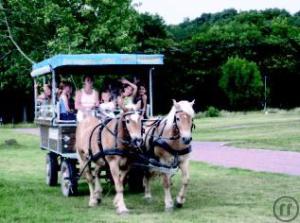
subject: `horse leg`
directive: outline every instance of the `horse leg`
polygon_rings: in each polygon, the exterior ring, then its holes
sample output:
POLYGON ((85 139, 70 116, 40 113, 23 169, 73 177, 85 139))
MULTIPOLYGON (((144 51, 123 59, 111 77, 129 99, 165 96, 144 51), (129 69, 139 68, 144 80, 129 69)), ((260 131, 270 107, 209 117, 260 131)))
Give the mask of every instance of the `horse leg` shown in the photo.
MULTIPOLYGON (((94 182, 92 174, 90 169, 89 166, 87 166, 83 173, 83 174, 85 177, 89 186, 90 196, 89 202, 89 206, 92 207, 96 206, 98 203, 97 198, 95 198, 94 193, 94 182)), ((80 169, 81 171, 84 167, 87 161, 87 160, 82 157, 83 155, 81 153, 77 153, 79 154, 79 159, 80 169)))
POLYGON ((150 181, 150 177, 151 179, 150 173, 148 173, 150 174, 146 173, 143 179, 143 184, 145 188, 145 193, 144 198, 147 200, 151 200, 152 196, 151 194, 150 181))
POLYGON ((115 159, 109 162, 110 169, 115 185, 116 194, 113 202, 115 206, 117 209, 117 213, 120 214, 124 214, 128 212, 129 212, 125 205, 123 193, 124 189, 123 183, 127 172, 120 169, 118 159, 115 159))
POLYGON ((176 207, 181 208, 182 206, 185 202, 186 192, 189 181, 189 172, 188 165, 189 167, 189 162, 190 161, 186 160, 181 163, 180 163, 179 167, 181 171, 182 177, 182 185, 180 190, 176 198, 176 207))
POLYGON ((99 204, 101 202, 103 189, 102 189, 100 180, 99 176, 100 172, 100 168, 101 166, 97 164, 95 168, 95 185, 94 196, 97 200, 99 204))
POLYGON ((171 194, 171 178, 169 174, 163 174, 163 183, 165 196, 164 200, 165 204, 165 209, 166 211, 170 211, 173 210, 173 202, 171 194))

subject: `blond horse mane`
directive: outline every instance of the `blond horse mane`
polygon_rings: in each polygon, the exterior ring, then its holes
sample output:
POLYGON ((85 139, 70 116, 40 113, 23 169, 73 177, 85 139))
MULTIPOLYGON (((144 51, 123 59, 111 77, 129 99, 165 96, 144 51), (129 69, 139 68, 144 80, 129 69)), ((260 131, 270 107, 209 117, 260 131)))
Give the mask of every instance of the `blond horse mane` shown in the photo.
POLYGON ((175 105, 174 103, 170 111, 166 117, 165 116, 166 124, 166 129, 170 129, 172 126, 174 121, 174 117, 176 113, 176 111, 178 111, 180 110, 186 113, 193 118, 195 113, 193 108, 192 105, 194 103, 192 103, 188 101, 179 101, 178 103, 177 101, 175 105))

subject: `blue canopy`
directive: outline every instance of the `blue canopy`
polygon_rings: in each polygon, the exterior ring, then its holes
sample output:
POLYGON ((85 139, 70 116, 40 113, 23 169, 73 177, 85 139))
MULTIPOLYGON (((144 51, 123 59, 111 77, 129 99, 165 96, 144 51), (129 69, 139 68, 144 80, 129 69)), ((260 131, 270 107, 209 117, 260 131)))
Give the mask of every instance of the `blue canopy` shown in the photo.
POLYGON ((36 77, 51 72, 51 69, 55 70, 64 67, 70 67, 78 66, 82 67, 86 66, 90 67, 91 66, 110 66, 123 65, 127 66, 146 65, 163 65, 163 60, 164 56, 160 54, 60 54, 40 62, 33 65, 31 75, 32 77, 36 77))

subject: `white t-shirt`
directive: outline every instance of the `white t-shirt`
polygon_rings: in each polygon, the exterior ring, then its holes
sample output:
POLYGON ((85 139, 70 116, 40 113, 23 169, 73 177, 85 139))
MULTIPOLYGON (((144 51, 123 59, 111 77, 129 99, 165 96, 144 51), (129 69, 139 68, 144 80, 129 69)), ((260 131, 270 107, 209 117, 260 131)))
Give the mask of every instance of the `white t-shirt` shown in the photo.
POLYGON ((83 120, 86 117, 90 115, 94 115, 94 113, 92 110, 92 109, 96 104, 97 103, 96 92, 94 89, 91 94, 87 94, 84 90, 83 88, 81 91, 81 95, 80 102, 81 104, 85 109, 84 113, 82 110, 78 110, 77 115, 77 121, 79 122, 83 120))

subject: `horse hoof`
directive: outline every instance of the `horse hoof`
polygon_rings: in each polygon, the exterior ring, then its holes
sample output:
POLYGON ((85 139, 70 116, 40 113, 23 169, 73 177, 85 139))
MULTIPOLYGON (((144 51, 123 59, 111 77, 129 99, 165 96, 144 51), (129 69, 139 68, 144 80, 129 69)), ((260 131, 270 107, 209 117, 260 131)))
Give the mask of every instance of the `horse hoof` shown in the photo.
POLYGON ((117 214, 123 216, 124 216, 128 215, 129 211, 128 209, 125 209, 121 210, 117 210, 117 214))
POLYGON ((173 212, 174 208, 172 207, 166 207, 165 210, 165 212, 169 213, 173 212))
POLYGON ((98 205, 98 201, 96 200, 91 200, 89 203, 89 207, 96 207, 98 205))
POLYGON ((90 202, 89 204, 89 208, 90 206, 92 208, 97 206, 97 203, 92 202, 94 203, 90 202))
POLYGON ((145 195, 144 199, 146 202, 147 203, 152 203, 152 197, 147 196, 147 198, 145 195))
POLYGON ((183 204, 176 201, 175 200, 175 204, 176 208, 182 208, 183 206, 183 204))

